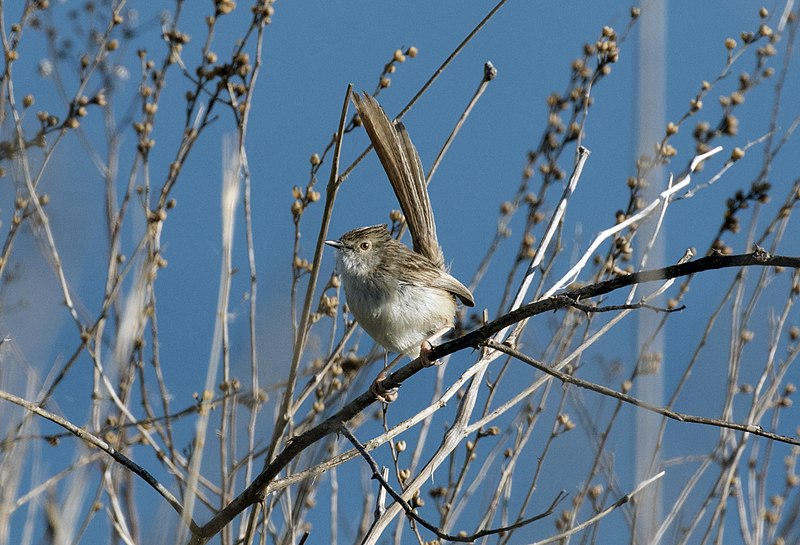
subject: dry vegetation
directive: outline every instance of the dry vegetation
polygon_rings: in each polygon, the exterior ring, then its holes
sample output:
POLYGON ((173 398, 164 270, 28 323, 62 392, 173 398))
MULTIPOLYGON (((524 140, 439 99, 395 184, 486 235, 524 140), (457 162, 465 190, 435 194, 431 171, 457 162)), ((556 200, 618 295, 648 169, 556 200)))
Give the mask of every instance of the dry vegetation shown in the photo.
MULTIPOLYGON (((56 361, 30 361, 16 342, 14 325, 4 320, 0 350, 0 543, 361 543, 475 541, 486 543, 796 543, 800 542, 797 413, 792 407, 800 333, 800 258, 787 255, 797 238, 800 177, 778 165, 791 150, 798 113, 782 92, 797 76, 793 53, 798 13, 792 2, 753 14, 752 30, 732 29, 718 60, 652 149, 617 183, 627 184, 628 197, 581 253, 573 252, 568 203, 581 189, 582 168, 591 158, 584 146, 597 86, 614 86, 613 66, 632 44, 640 10, 633 8, 623 28, 604 27, 568 68, 567 88, 548 97, 540 136, 523 161, 519 182, 498 190, 499 216, 475 265, 469 287, 499 286, 496 309, 461 315, 456 333, 431 354, 447 363, 427 370, 417 361, 402 361, 386 381, 400 389, 397 402, 382 406, 368 386, 383 358, 348 316, 337 274, 321 264, 336 194, 370 150, 347 165, 341 153, 359 127, 343 80, 341 119, 323 153, 311 155, 307 184, 285 190, 295 230, 290 316, 269 312, 269 319, 291 325, 294 346, 287 374, 266 370, 261 309, 264 291, 288 289, 259 280, 256 258, 272 235, 253 230, 252 179, 247 159, 261 144, 248 141, 248 124, 262 66, 262 42, 281 15, 269 1, 191 5, 208 12, 203 34, 188 36, 181 23, 189 4, 177 0, 160 21, 133 21, 129 5, 119 0, 79 3, 27 0, 19 11, 0 3, 4 71, 0 83, 2 252, 0 256, 0 310, 18 303, 21 264, 35 252, 49 264, 60 308, 73 327, 56 361), (187 363, 162 359, 158 310, 170 295, 160 288, 174 195, 196 146, 215 122, 228 130, 219 250, 218 308, 207 362, 191 364, 207 385, 191 404, 173 397, 163 369, 187 363), (58 152, 71 141, 105 183, 95 196, 105 209, 104 232, 95 234, 105 278, 102 299, 82 302, 61 254, 70 236, 53 228, 48 185, 58 152), (741 163, 749 162, 754 176, 731 183, 717 228, 704 234, 707 243, 670 267, 647 269, 648 250, 672 210, 726 177, 741 163), (643 311, 657 313, 653 338, 677 316, 693 313, 691 333, 678 340, 691 356, 671 363, 663 402, 636 397, 638 383, 660 370, 664 355, 644 342, 633 359, 615 366, 602 359, 605 343, 643 311), (657 438, 645 476, 633 476, 631 419, 642 412, 656 414, 657 438), (249 338, 230 336, 231 281, 237 269, 249 279, 246 301, 249 338), (19 95, 17 73, 39 61, 27 49, 30 42, 47 44, 50 56, 39 64, 40 84, 57 92, 19 95), (740 126, 739 111, 755 90, 771 114, 766 132, 740 126), (215 31, 219 22, 234 15, 250 22, 225 44, 215 31), (668 188, 651 198, 647 181, 661 168, 674 173, 668 188), (718 286, 711 297, 691 300, 690 286, 710 276, 718 286), (702 363, 713 359, 720 388, 706 388, 702 363), (81 399, 64 386, 77 374, 92 393, 81 399), (178 142, 153 137, 161 125, 181 126, 178 142), (231 351, 247 352, 250 371, 235 374, 231 351), (138 80, 135 97, 124 94, 115 84, 123 76, 138 80), (549 341, 544 344, 525 340, 533 322, 549 341), (160 108, 166 96, 183 97, 183 110, 160 108), (516 248, 512 263, 496 259, 500 248, 516 248), (247 260, 236 260, 234 246, 247 247, 247 260), (324 340, 320 351, 307 348, 311 337, 324 340), (690 402, 708 389, 708 405, 690 402)), ((374 94, 386 92, 399 66, 418 54, 414 46, 396 50, 379 73, 374 94)), ((443 70, 505 3, 501 2, 445 60, 443 70)), ((489 64, 464 119, 496 75, 489 64)), ((437 82, 438 70, 399 114, 400 118, 437 82)), ((403 216, 395 211, 388 217, 396 234, 403 231, 403 216)))

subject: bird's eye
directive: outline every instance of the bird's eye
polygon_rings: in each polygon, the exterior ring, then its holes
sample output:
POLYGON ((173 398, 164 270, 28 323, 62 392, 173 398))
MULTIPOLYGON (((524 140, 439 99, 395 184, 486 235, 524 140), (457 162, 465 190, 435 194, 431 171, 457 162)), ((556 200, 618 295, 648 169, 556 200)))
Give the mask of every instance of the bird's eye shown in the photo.
POLYGON ((361 249, 366 251, 367 250, 370 248, 370 242, 366 241, 365 241, 361 243, 360 246, 361 249))

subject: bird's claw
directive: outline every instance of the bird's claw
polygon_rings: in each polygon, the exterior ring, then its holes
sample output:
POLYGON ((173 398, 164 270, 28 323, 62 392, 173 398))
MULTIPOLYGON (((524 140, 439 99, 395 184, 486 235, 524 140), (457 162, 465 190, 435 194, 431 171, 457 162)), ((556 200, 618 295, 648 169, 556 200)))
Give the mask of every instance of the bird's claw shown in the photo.
POLYGON ((384 383, 388 376, 386 370, 382 370, 370 387, 370 391, 382 402, 387 404, 396 400, 398 396, 398 392, 397 388, 386 389, 384 383))
POLYGON ((421 343, 419 355, 420 361, 424 367, 429 367, 438 364, 438 360, 431 361, 429 357, 430 352, 433 350, 433 346, 427 339, 421 343))

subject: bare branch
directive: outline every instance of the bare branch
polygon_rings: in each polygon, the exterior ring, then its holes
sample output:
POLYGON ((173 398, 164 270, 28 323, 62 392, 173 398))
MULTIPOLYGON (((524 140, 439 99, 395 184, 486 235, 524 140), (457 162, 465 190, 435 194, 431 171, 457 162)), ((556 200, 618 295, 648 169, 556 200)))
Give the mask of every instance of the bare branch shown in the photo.
MULTIPOLYGON (((0 390, 0 398, 7 400, 64 428, 77 437, 105 452, 120 464, 140 477, 166 500, 180 516, 183 512, 183 507, 174 495, 168 490, 150 473, 100 438, 77 426, 66 419, 48 411, 24 399, 7 392, 0 390)), ((189 523, 192 532, 198 532, 199 528, 190 518, 189 523)))
POLYGON ((340 430, 367 462, 372 472, 372 478, 378 481, 383 489, 387 491, 397 503, 401 505, 408 516, 435 534, 441 539, 457 542, 471 543, 482 537, 503 533, 528 525, 551 515, 555 508, 566 496, 566 491, 560 491, 547 509, 543 513, 521 520, 514 524, 498 528, 482 530, 471 535, 454 535, 446 533, 417 514, 412 506, 405 501, 400 494, 396 492, 386 480, 374 459, 355 436, 350 432, 346 425, 342 424, 340 430))
POLYGON ((488 339, 484 344, 492 348, 505 353, 561 381, 611 397, 680 422, 694 423, 735 430, 756 435, 780 442, 795 445, 800 445, 800 438, 786 436, 766 431, 757 425, 740 424, 720 419, 716 419, 681 413, 662 407, 656 406, 629 395, 595 383, 581 379, 555 369, 535 360, 529 356, 503 344, 488 339))

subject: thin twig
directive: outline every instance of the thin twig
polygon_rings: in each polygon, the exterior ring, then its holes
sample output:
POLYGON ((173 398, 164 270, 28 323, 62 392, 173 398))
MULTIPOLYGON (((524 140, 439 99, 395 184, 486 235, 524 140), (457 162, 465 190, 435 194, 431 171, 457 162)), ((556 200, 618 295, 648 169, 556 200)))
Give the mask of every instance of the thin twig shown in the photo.
POLYGON ((450 541, 470 543, 482 537, 507 532, 527 525, 550 516, 555 508, 566 496, 566 492, 562 490, 545 511, 537 515, 522 520, 512 525, 499 528, 482 530, 472 535, 454 535, 446 533, 417 514, 412 506, 405 501, 400 494, 396 492, 386 480, 373 457, 369 454, 361 443, 349 430, 343 423, 340 428, 341 433, 351 442, 368 464, 373 473, 372 478, 378 481, 383 489, 400 505, 409 517, 435 534, 441 539, 450 541))
POLYGON ((510 347, 492 340, 487 340, 484 344, 509 355, 563 382, 567 383, 602 394, 680 422, 695 423, 749 433, 784 443, 795 445, 800 445, 800 438, 792 437, 765 431, 758 425, 741 424, 720 419, 716 419, 681 413, 662 407, 656 406, 625 393, 620 392, 602 385, 581 379, 569 374, 564 373, 535 360, 529 356, 510 347))
POLYGON ((634 223, 640 222, 653 213, 662 201, 671 198, 676 193, 691 183, 691 176, 699 164, 722 150, 721 145, 707 152, 694 157, 685 176, 672 186, 659 194, 657 198, 639 212, 627 218, 623 221, 599 233, 593 242, 574 266, 557 282, 545 293, 544 298, 553 294, 575 280, 594 252, 604 240, 634 223))
MULTIPOLYGON (((15 404, 62 427, 81 439, 105 452, 117 462, 139 476, 168 502, 179 515, 184 512, 183 507, 176 497, 168 490, 150 473, 100 438, 62 417, 48 411, 24 399, 7 392, 0 390, 0 398, 15 404)), ((195 532, 199 529, 195 522, 189 518, 190 531, 195 532)))
POLYGON ((330 177, 326 190, 326 198, 323 215, 315 250, 312 268, 308 282, 300 324, 296 337, 292 361, 279 415, 277 419, 264 464, 270 464, 280 438, 292 416, 290 412, 292 404, 299 366, 309 331, 311 310, 318 277, 324 244, 336 195, 343 179, 339 174, 339 166, 344 128, 353 85, 349 84, 344 99, 337 133, 337 137, 330 177))
POLYGON ((590 526, 606 516, 619 507, 627 503, 638 493, 646 487, 662 477, 666 471, 662 471, 640 483, 634 490, 624 495, 606 509, 589 519, 565 532, 537 542, 533 545, 543 545, 561 540, 585 528, 590 526))
POLYGON ((430 184, 431 180, 439 166, 441 161, 479 99, 485 91, 489 83, 497 76, 497 70, 493 65, 488 61, 484 64, 483 77, 476 91, 448 137, 445 143, 437 155, 426 177, 426 184, 430 184))
MULTIPOLYGON (((492 9, 470 32, 437 69, 395 118, 394 120, 400 120, 405 115, 451 63, 474 37, 503 6, 509 0, 500 0, 492 9)), ((341 181, 346 180, 355 168, 366 156, 372 149, 371 144, 355 159, 341 175, 341 181)))

